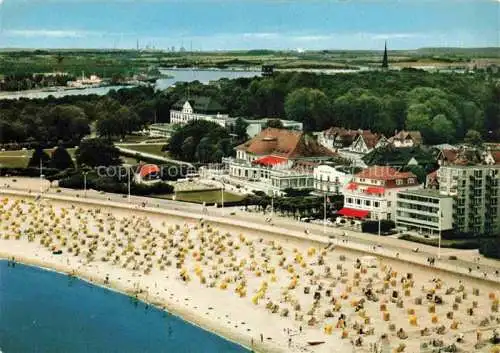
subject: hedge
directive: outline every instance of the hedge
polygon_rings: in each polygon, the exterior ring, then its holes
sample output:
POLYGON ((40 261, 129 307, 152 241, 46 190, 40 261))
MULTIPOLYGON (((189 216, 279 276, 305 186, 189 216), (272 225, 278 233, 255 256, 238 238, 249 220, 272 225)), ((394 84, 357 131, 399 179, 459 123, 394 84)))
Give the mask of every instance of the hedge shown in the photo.
MULTIPOLYGON (((114 193, 124 194, 128 193, 128 187, 127 183, 121 182, 111 177, 99 177, 94 173, 89 173, 87 176, 87 189, 93 189, 99 191, 114 193)), ((173 186, 163 182, 157 182, 150 184, 143 184, 131 183, 131 194, 141 196, 157 194, 171 194, 174 190, 173 186)), ((79 189, 84 189, 84 177, 80 174, 75 174, 59 181, 59 186, 64 188, 79 189)))
MULTIPOLYGON (((0 176, 15 176, 36 177, 40 177, 40 168, 0 168, 0 176)), ((50 180, 51 176, 55 175, 61 171, 53 168, 42 168, 42 172, 45 177, 50 180)))
MULTIPOLYGON (((378 234, 379 228, 379 222, 377 221, 366 221, 362 223, 362 232, 367 233, 378 234)), ((395 224, 393 221, 387 220, 381 220, 380 223, 380 229, 381 233, 389 232, 391 230, 395 228, 395 224)))
POLYGON ((481 238, 480 241, 479 252, 483 255, 487 257, 495 258, 496 259, 500 259, 500 235, 496 237, 486 238, 481 238))
MULTIPOLYGON (((472 239, 457 239, 453 240, 441 239, 441 247, 445 248, 466 249, 478 249, 480 245, 479 239, 476 238, 472 239)), ((411 241, 422 244, 426 245, 435 246, 435 247, 439 246, 439 240, 436 238, 429 239, 411 235, 409 234, 404 234, 400 236, 399 235, 399 239, 411 241)))

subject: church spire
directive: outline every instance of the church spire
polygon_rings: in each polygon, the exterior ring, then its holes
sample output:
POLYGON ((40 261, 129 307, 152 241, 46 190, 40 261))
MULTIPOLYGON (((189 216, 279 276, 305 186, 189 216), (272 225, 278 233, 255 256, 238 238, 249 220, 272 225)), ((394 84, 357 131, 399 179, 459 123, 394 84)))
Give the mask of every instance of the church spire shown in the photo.
POLYGON ((382 68, 388 68, 389 64, 388 66, 388 62, 387 45, 387 40, 385 43, 384 53, 383 57, 382 68))

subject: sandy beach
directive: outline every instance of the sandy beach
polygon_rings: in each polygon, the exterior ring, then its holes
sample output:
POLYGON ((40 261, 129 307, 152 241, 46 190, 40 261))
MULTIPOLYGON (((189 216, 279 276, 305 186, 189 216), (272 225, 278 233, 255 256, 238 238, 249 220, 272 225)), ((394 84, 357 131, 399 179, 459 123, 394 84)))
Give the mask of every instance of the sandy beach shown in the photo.
POLYGON ((494 328, 500 327, 498 304, 500 293, 498 284, 413 265, 396 260, 377 258, 372 269, 361 253, 326 244, 228 225, 214 225, 209 222, 106 206, 92 206, 45 199, 40 201, 10 196, 0 198, 0 257, 57 270, 124 292, 164 309, 204 328, 260 352, 373 352, 373 345, 390 347, 389 352, 420 352, 422 345, 427 345, 426 351, 454 344, 462 352, 490 352, 494 348, 488 341, 494 328), (307 342, 321 343, 313 346, 307 342))

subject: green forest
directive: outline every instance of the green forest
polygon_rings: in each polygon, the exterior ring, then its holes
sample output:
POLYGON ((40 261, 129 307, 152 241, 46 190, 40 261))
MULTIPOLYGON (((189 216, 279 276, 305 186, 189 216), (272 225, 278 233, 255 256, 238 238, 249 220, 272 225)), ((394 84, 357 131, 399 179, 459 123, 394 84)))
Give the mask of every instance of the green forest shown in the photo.
POLYGON ((500 141, 500 86, 499 79, 485 73, 468 74, 446 73, 430 73, 418 70, 397 71, 372 71, 353 74, 337 74, 333 75, 295 72, 276 73, 271 77, 225 79, 206 85, 199 82, 181 83, 164 91, 156 91, 152 88, 143 87, 111 91, 105 96, 69 96, 61 98, 6 100, 0 101, 0 143, 37 142, 54 146, 60 141, 76 143, 94 126, 100 136, 110 139, 120 138, 153 122, 169 122, 169 110, 173 104, 189 95, 210 97, 221 104, 230 116, 253 118, 285 118, 303 122, 305 132, 324 130, 332 125, 355 129, 369 129, 391 136, 397 129, 421 130, 426 144, 461 142, 469 130, 477 131, 485 141, 500 141))

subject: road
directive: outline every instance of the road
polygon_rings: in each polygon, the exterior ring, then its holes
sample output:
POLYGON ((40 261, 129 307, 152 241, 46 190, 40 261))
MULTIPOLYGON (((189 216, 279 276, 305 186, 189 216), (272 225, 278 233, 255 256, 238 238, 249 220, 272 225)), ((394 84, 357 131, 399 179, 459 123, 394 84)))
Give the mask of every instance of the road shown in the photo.
MULTIPOLYGON (((250 224, 254 227, 271 227, 285 234, 289 232, 300 234, 305 238, 317 236, 325 240, 335 238, 334 242, 345 247, 393 257, 398 253, 401 259, 408 259, 426 266, 428 257, 438 257, 438 249, 434 247, 402 240, 392 237, 374 235, 340 228, 324 227, 322 225, 305 223, 274 214, 270 223, 266 219, 270 217, 261 213, 243 211, 240 207, 224 208, 207 207, 204 212, 202 205, 177 201, 135 196, 130 196, 130 203, 140 207, 144 202, 147 207, 152 207, 189 213, 201 217, 220 217, 250 224), (418 254, 413 251, 416 247, 420 248, 418 254), (305 233, 307 228, 309 235, 305 233)), ((436 261, 436 266, 457 272, 468 273, 468 269, 472 268, 472 275, 484 278, 484 271, 489 279, 500 280, 494 273, 500 270, 500 261, 494 260, 480 256, 477 250, 441 249, 441 259, 436 261), (449 260, 449 255, 455 255, 459 260, 449 260)), ((105 193, 89 190, 85 194, 83 190, 60 189, 58 193, 55 188, 49 188, 46 181, 44 194, 49 194, 92 199, 97 200, 128 203, 128 195, 105 193)), ((0 188, 25 191, 30 190, 34 193, 40 193, 39 178, 29 178, 30 184, 19 178, 18 182, 12 182, 12 178, 0 178, 0 188)))
POLYGON ((132 157, 137 155, 137 156, 145 158, 155 159, 156 160, 179 165, 184 165, 190 167, 194 167, 190 163, 177 160, 171 159, 153 154, 148 153, 126 148, 119 145, 116 145, 117 149, 122 153, 131 154, 132 157))

